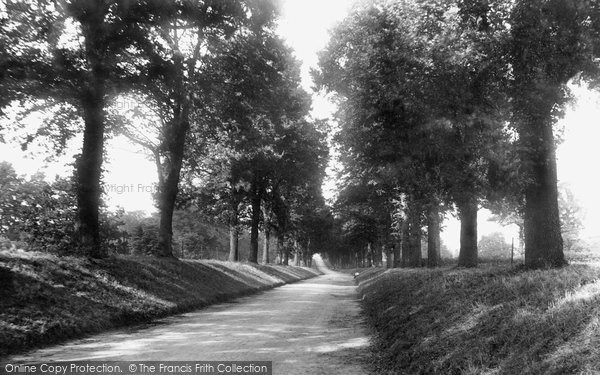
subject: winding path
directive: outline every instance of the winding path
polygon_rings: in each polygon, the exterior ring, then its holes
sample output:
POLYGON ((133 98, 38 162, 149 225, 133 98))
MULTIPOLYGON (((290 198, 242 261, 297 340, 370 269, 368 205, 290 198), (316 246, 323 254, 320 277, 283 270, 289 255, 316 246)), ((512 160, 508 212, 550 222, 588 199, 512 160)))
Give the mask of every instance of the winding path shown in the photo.
POLYGON ((312 279, 284 286, 255 295, 241 298, 230 303, 224 303, 193 312, 162 319, 150 325, 114 331, 13 357, 9 360, 28 362, 38 361, 117 360, 153 361, 157 360, 218 361, 273 361, 273 374, 311 374, 367 374, 365 365, 367 359, 369 338, 361 318, 353 281, 351 276, 328 270, 317 255, 314 262, 324 274, 312 279))

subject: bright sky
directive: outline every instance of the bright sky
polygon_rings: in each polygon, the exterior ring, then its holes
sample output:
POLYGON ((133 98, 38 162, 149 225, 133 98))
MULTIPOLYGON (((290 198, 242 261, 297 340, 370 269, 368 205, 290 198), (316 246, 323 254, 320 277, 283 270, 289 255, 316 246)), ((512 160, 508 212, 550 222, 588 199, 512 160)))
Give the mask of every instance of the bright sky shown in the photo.
MULTIPOLYGON (((576 88, 578 104, 568 110, 564 122, 566 126, 565 142, 558 149, 559 179, 568 183, 587 212, 586 235, 594 235, 600 223, 600 201, 596 198, 600 188, 600 180, 594 172, 594 162, 599 159, 599 148, 597 144, 600 137, 600 95, 594 95, 586 89, 576 88)), ((296 57, 302 61, 302 80, 304 88, 311 92, 312 82, 308 71, 317 64, 317 52, 324 48, 329 38, 328 30, 343 18, 353 4, 353 0, 281 0, 283 13, 279 26, 279 32, 296 52, 296 57)), ((104 167, 108 172, 105 177, 106 199, 110 207, 121 206, 128 210, 144 210, 148 212, 155 211, 150 192, 154 189, 157 179, 154 164, 148 160, 142 150, 123 139, 110 140, 107 146, 109 153, 104 167)), ((25 157, 18 147, 0 144, 0 160, 10 161, 20 173, 32 174, 43 166, 43 161, 25 157)), ((503 232, 509 243, 512 236, 517 240, 518 234, 515 228, 503 228, 494 223, 487 221, 488 214, 482 211, 479 216, 479 236, 496 231, 503 232)), ((443 241, 452 251, 459 248, 459 223, 455 218, 451 218, 445 222, 446 229, 443 235, 443 241)), ((325 118, 330 117, 334 107, 327 99, 314 94, 312 116, 316 118, 325 118)), ((72 161, 71 156, 65 156, 55 165, 46 168, 46 172, 51 178, 57 173, 65 174, 72 172, 63 163, 72 161)), ((325 192, 326 197, 332 195, 333 178, 326 183, 325 192)), ((81 140, 76 140, 77 145, 81 144, 81 140)))

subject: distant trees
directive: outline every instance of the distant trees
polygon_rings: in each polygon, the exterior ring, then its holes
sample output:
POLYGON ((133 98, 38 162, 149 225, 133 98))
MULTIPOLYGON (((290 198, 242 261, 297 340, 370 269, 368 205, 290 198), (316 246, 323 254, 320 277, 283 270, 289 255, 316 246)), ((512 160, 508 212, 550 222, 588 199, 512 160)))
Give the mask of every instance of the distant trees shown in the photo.
POLYGON ((503 234, 499 232, 494 232, 490 234, 482 236, 480 240, 478 245, 481 257, 491 259, 507 259, 511 257, 511 244, 507 243, 505 239, 503 234))

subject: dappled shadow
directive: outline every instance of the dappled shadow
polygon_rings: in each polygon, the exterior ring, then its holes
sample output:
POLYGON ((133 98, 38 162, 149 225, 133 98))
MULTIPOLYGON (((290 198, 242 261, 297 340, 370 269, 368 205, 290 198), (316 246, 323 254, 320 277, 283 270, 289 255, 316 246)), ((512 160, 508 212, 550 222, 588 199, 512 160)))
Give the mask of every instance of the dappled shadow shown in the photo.
POLYGON ((0 342, 0 356, 30 348, 127 324, 149 322, 153 319, 206 306, 212 303, 224 301, 278 285, 270 275, 251 268, 252 274, 247 277, 235 269, 237 265, 223 262, 217 267, 197 261, 160 260, 149 257, 121 257, 92 261, 82 258, 62 257, 40 254, 25 254, 18 256, 0 254, 0 263, 6 266, 5 275, 16 288, 0 298, 0 334, 4 337, 0 342))
POLYGON ((29 355, 12 357, 14 361, 41 360, 88 360, 97 359, 120 360, 217 360, 222 361, 265 360, 274 361, 274 373, 314 374, 325 373, 364 374, 363 366, 368 356, 369 339, 365 333, 351 277, 327 275, 299 283, 289 284, 277 289, 199 310, 161 319, 157 323, 120 331, 110 332, 56 347, 41 350, 29 355))

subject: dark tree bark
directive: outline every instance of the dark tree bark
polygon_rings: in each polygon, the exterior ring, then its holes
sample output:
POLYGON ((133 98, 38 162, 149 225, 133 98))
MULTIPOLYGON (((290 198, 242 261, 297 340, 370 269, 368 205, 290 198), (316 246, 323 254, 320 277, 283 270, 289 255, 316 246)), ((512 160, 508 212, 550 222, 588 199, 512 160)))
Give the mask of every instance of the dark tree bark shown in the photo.
POLYGON ((236 262, 239 261, 239 233, 238 229, 236 225, 230 225, 229 232, 230 242, 229 251, 229 255, 228 260, 232 262, 236 262))
POLYGON ((269 244, 270 238, 270 233, 269 229, 265 229, 264 233, 265 241, 264 239, 262 258, 262 263, 264 264, 268 264, 269 262, 269 252, 270 242, 269 244))
POLYGON ((428 233, 428 255, 427 266, 433 268, 439 266, 440 256, 440 218, 439 205, 434 203, 429 206, 428 211, 427 219, 428 233))
POLYGON ((410 226, 409 217, 406 217, 402 224, 401 233, 401 261, 400 267, 407 267, 410 262, 410 226))
POLYGON ((402 247, 401 244, 396 244, 393 248, 393 260, 392 267, 394 268, 398 268, 402 266, 401 255, 401 251, 402 247))
POLYGON ((524 141, 527 145, 525 153, 529 167, 529 183, 525 190, 526 198, 524 220, 525 248, 525 266, 536 268, 552 266, 559 267, 566 264, 563 248, 558 202, 556 159, 554 140, 551 121, 534 120, 529 123, 524 141))
POLYGON ((410 256, 408 266, 411 267, 420 267, 422 259, 421 248, 421 241, 422 235, 420 219, 419 214, 415 219, 413 216, 413 221, 410 225, 409 233, 410 235, 409 245, 410 249, 410 256))
POLYGON ((82 107, 84 124, 83 145, 82 152, 78 159, 76 167, 76 194, 78 207, 76 224, 79 244, 87 255, 96 258, 103 257, 107 255, 101 245, 99 215, 101 192, 100 182, 102 169, 105 125, 105 117, 104 110, 106 95, 107 72, 104 59, 104 30, 102 29, 107 8, 100 4, 91 2, 86 10, 88 14, 81 22, 83 34, 85 38, 85 48, 91 71, 80 98, 82 107))
POLYGON ((289 264, 289 250, 284 246, 282 237, 280 237, 282 251, 283 253, 283 265, 288 266, 289 264))
POLYGON ((77 185, 76 193, 78 207, 76 224, 78 231, 79 243, 85 253, 92 257, 97 258, 107 256, 101 245, 99 215, 99 211, 101 196, 101 190, 100 183, 103 158, 104 128, 104 82, 96 82, 93 87, 89 89, 82 100, 85 127, 82 152, 78 159, 76 175, 77 185))
MULTIPOLYGON (((422 258, 421 253, 421 239, 422 235, 421 224, 421 209, 420 205, 413 201, 409 205, 407 224, 406 238, 404 239, 407 243, 407 250, 406 258, 403 254, 403 262, 406 267, 420 267, 422 258)), ((403 248, 403 253, 405 249, 403 248)))
POLYGON ((248 261, 252 263, 258 263, 258 243, 259 229, 261 209, 261 194, 259 188, 255 186, 253 190, 251 201, 252 212, 251 215, 251 226, 250 251, 248 261))
POLYGON ((159 186, 159 197, 160 219, 159 227, 157 255, 164 257, 173 257, 172 240, 173 235, 172 230, 173 216, 180 178, 180 174, 183 162, 185 142, 189 126, 187 110, 184 110, 180 113, 176 112, 174 120, 176 123, 171 127, 172 132, 167 140, 167 144, 169 156, 165 167, 166 177, 165 175, 163 186, 159 186))
POLYGON ((277 264, 283 264, 283 257, 284 246, 283 235, 279 234, 277 234, 276 246, 277 260, 277 264))
POLYGON ((462 267, 476 267, 478 262, 478 255, 477 242, 478 238, 477 231, 477 222, 478 204, 477 199, 474 198, 458 203, 459 216, 461 221, 460 244, 460 250, 459 254, 458 265, 462 267))

